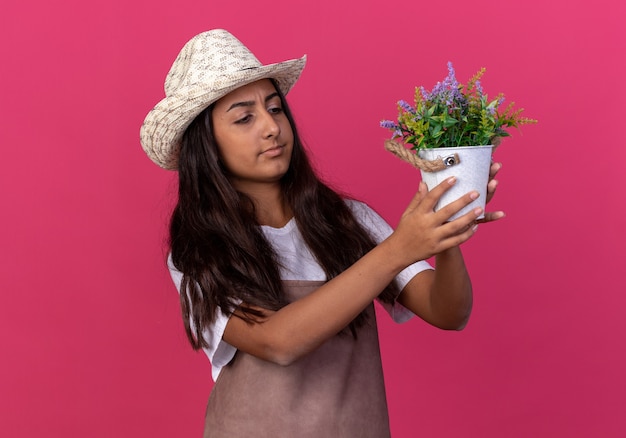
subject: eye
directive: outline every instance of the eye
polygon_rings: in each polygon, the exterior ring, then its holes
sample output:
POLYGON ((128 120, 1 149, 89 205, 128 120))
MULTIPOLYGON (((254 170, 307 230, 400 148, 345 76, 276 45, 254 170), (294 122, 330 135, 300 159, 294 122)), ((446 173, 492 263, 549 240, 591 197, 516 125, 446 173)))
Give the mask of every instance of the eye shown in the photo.
POLYGON ((283 112, 283 111, 282 107, 270 107, 269 109, 268 107, 268 112, 272 114, 279 114, 283 112))
POLYGON ((235 121, 235 124, 245 124, 249 122, 251 120, 252 116, 248 114, 241 118, 235 121))

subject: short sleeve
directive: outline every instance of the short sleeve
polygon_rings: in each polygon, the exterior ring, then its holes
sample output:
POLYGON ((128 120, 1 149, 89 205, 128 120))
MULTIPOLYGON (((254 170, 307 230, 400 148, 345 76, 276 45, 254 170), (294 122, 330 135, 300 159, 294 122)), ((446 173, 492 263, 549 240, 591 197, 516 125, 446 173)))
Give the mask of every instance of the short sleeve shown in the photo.
MULTIPOLYGON (((353 200, 346 201, 360 223, 366 228, 377 243, 383 242, 393 231, 393 228, 376 212, 364 203, 353 200)), ((424 270, 433 269, 431 265, 425 261, 418 261, 401 271, 395 279, 397 285, 400 292, 413 277, 424 270)), ((395 322, 400 323, 405 322, 415 316, 412 312, 397 302, 389 303, 385 303, 379 300, 379 303, 387 312, 395 322)))
MULTIPOLYGON (((212 368, 212 377, 215 382, 222 367, 229 363, 236 353, 236 348, 226 342, 222 339, 229 317, 218 309, 215 316, 215 319, 212 325, 203 331, 203 336, 210 347, 203 349, 211 364, 212 368)), ((170 254, 167 262, 171 277, 179 294, 182 280, 182 273, 175 268, 170 254)), ((190 320, 192 330, 195 329, 194 322, 190 320)))

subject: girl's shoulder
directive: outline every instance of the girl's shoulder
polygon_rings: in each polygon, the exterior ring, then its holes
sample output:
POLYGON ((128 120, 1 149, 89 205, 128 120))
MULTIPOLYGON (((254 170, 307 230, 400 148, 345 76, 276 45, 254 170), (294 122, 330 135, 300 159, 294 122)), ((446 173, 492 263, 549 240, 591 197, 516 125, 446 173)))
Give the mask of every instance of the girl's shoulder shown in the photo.
POLYGON ((349 208, 355 216, 357 220, 361 221, 374 222, 376 223, 384 220, 373 208, 366 203, 362 201, 350 198, 344 198, 344 201, 349 208))
POLYGON ((356 199, 350 198, 343 198, 345 204, 349 207, 353 214, 358 216, 362 216, 367 214, 372 211, 372 208, 368 206, 365 202, 356 199))

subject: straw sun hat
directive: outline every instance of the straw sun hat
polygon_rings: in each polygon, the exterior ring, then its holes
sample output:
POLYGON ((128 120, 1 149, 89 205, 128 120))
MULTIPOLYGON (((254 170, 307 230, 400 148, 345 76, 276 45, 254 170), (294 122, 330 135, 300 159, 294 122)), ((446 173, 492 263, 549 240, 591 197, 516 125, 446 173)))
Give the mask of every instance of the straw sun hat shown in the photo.
POLYGON ((230 92, 244 85, 263 79, 270 78, 274 79, 283 94, 287 94, 299 77, 305 65, 306 55, 299 59, 294 59, 279 63, 264 65, 237 39, 225 30, 217 29, 198 34, 185 44, 175 60, 165 80, 165 97, 148 113, 140 130, 141 145, 151 160, 161 167, 170 170, 176 170, 178 165, 178 155, 183 134, 195 117, 207 107, 230 92))

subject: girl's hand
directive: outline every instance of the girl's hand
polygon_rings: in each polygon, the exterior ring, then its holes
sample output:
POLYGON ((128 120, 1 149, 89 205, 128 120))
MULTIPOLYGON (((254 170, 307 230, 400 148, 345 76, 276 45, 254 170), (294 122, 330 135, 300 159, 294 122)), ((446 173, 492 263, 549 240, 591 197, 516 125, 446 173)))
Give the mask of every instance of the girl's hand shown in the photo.
MULTIPOLYGON (((486 203, 489 203, 495 194, 498 185, 498 181, 495 178, 497 174, 500 170, 503 164, 499 163, 492 163, 490 169, 489 180, 487 188, 486 203)), ((477 223, 482 223, 494 221, 502 218, 506 215, 501 210, 496 212, 489 212, 485 213, 485 217, 477 221, 477 223)))
POLYGON ((474 234, 478 216, 482 213, 482 209, 478 208, 452 221, 448 219, 478 197, 478 192, 471 192, 435 212, 434 208, 441 196, 456 183, 456 178, 450 177, 429 191, 425 183, 421 181, 418 191, 403 214, 396 230, 391 237, 396 241, 399 253, 408 258, 404 267, 418 260, 425 260, 441 252, 464 243, 474 234))
POLYGON ((493 197, 495 193, 497 188, 498 182, 495 177, 503 165, 500 163, 492 163, 490 168, 489 179, 487 188, 487 192, 486 203, 489 203, 493 197))

